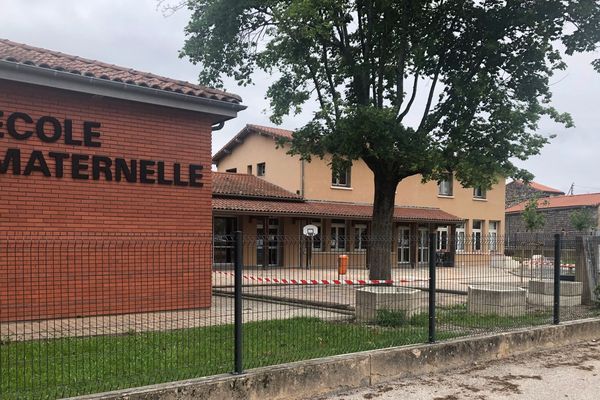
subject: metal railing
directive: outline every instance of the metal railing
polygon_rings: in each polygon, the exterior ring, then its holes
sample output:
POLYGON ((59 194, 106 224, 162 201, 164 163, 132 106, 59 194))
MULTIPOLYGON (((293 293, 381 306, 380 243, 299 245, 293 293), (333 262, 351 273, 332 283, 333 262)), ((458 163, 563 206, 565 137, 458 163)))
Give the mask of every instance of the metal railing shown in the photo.
POLYGON ((518 241, 495 237, 444 237, 441 243, 435 234, 399 238, 347 237, 315 241, 301 236, 244 236, 240 233, 219 239, 219 248, 232 249, 232 254, 213 252, 213 237, 193 234, 4 234, 0 239, 0 399, 58 398, 225 373, 241 373, 252 368, 352 352, 436 341, 535 326, 599 315, 594 303, 585 300, 585 266, 573 235, 521 236, 518 241), (389 261, 390 279, 374 280, 373 269, 367 269, 372 259, 389 261), (385 251, 385 257, 373 257, 373 251, 385 251))

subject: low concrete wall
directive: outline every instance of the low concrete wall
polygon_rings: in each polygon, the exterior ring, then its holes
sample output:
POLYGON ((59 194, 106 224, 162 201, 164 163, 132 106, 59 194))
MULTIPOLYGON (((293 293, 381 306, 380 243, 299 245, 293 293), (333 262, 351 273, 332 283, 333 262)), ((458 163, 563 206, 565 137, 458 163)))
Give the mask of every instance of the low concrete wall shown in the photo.
POLYGON ((574 343, 580 341, 600 338, 600 319, 595 318, 551 326, 532 328, 511 332, 442 342, 431 345, 419 345, 393 348, 325 358, 251 370, 242 375, 223 375, 98 394, 73 398, 79 400, 134 400, 249 399, 288 399, 307 398, 334 391, 351 389, 380 383, 400 378, 449 370, 472 363, 504 358, 508 356, 529 351, 574 343))

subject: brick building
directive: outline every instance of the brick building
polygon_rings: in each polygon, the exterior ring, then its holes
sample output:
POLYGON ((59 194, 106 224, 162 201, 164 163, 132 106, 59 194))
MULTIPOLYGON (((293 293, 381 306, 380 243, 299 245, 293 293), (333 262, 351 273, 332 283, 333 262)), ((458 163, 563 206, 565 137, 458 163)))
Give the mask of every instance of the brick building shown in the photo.
POLYGON ((211 249, 200 255, 194 254, 194 270, 181 268, 191 262, 185 257, 153 263, 147 253, 129 254, 126 265, 122 254, 109 259, 101 259, 82 248, 62 253, 61 243, 86 237, 94 243, 106 236, 128 238, 133 233, 140 242, 155 235, 184 234, 210 237, 211 231, 211 127, 233 118, 244 108, 238 96, 209 88, 0 39, 0 267, 0 320, 21 320, 97 314, 153 311, 166 309, 206 307, 210 305, 211 249), (22 250, 29 243, 37 252, 22 250))
POLYGON ((519 180, 510 182, 506 186, 505 207, 508 208, 529 199, 536 197, 543 198, 555 196, 565 195, 565 193, 559 190, 534 182, 525 183, 519 180))
MULTIPOLYGON (((571 195, 555 196, 538 199, 538 210, 545 218, 545 225, 539 232, 551 234, 562 232, 572 232, 576 230, 571 221, 571 216, 574 211, 582 210, 586 210, 595 224, 596 229, 600 226, 599 222, 600 193, 591 193, 593 194, 571 195)), ((526 202, 522 202, 506 209, 506 232, 508 236, 526 232, 524 221, 522 215, 526 202)))

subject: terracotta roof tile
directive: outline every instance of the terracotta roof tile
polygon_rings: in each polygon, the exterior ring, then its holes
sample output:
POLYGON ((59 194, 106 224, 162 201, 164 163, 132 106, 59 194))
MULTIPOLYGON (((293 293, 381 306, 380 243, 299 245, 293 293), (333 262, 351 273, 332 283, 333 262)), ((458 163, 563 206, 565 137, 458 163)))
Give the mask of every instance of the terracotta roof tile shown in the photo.
POLYGON ((222 196, 230 196, 250 198, 275 199, 302 200, 302 197, 287 190, 253 175, 232 173, 213 172, 213 195, 222 196))
MULTIPOLYGON (((595 206, 600 206, 600 193, 593 193, 589 194, 574 195, 562 196, 556 196, 538 199, 538 209, 555 208, 567 208, 572 207, 595 206)), ((527 202, 526 201, 505 209, 507 214, 508 213, 522 212, 524 209, 527 202)))
MULTIPOLYGON (((549 193, 560 194, 566 194, 562 191, 536 182, 530 181, 527 185, 536 190, 549 193)), ((525 184, 521 181, 514 181, 518 184, 523 185, 525 184)))
POLYGON ((212 163, 217 163, 234 149, 238 145, 243 142, 243 139, 251 133, 257 133, 270 136, 276 139, 285 139, 287 140, 292 139, 293 131, 278 128, 249 124, 248 124, 239 132, 213 156, 212 163))
MULTIPOLYGON (((298 203, 293 202, 256 200, 229 198, 214 198, 212 202, 214 211, 226 211, 234 213, 245 213, 271 215, 290 215, 312 217, 328 217, 370 219, 372 215, 372 206, 352 203, 326 202, 319 202, 309 201, 298 203)), ((454 223, 463 221, 462 219, 436 208, 400 207, 395 207, 394 218, 399 221, 425 221, 454 223)))
POLYGON ((237 95, 183 81, 177 80, 101 62, 14 42, 4 39, 0 39, 0 60, 21 64, 25 64, 83 76, 92 77, 173 92, 238 104, 242 99, 237 95))
POLYGON ((278 128, 256 125, 252 124, 248 124, 247 127, 252 130, 277 137, 287 139, 292 139, 293 135, 293 131, 278 128))

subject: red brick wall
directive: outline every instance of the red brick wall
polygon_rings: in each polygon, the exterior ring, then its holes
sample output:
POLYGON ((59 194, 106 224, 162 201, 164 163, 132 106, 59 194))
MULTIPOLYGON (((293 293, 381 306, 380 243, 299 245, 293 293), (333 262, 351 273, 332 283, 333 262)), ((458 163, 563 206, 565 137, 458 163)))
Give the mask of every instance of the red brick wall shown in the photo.
MULTIPOLYGON (((0 163, 4 159, 7 148, 20 148, 23 169, 32 150, 59 152, 162 161, 167 165, 167 178, 171 178, 169 166, 174 162, 182 163, 183 179, 187 178, 187 164, 204 164, 202 187, 180 187, 149 184, 96 180, 73 180, 70 175, 71 160, 65 161, 64 178, 46 177, 35 171, 29 176, 0 174, 0 321, 206 307, 210 305, 211 253, 211 189, 210 176, 211 136, 210 119, 201 114, 9 82, 0 80, 0 109, 3 113, 0 140, 0 163), (57 143, 44 143, 34 135, 25 141, 13 139, 7 132, 6 119, 13 112, 25 112, 35 120, 45 115, 73 120, 74 138, 81 139, 83 121, 100 122, 100 147, 65 145, 62 137, 57 143)), ((53 158, 46 157, 50 170, 55 174, 53 158)), ((19 123, 20 132, 30 127, 19 123)))

